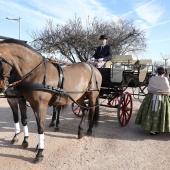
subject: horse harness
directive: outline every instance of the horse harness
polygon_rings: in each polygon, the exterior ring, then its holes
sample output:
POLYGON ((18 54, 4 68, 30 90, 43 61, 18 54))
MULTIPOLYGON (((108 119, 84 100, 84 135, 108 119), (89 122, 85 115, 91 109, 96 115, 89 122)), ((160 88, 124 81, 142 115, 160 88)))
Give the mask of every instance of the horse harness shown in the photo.
MULTIPOLYGON (((94 71, 91 65, 87 63, 90 67, 91 69, 91 76, 88 85, 87 89, 84 91, 68 91, 64 90, 64 73, 62 68, 60 64, 56 63, 55 61, 53 62, 50 60, 43 57, 42 61, 33 69, 19 80, 12 83, 7 86, 9 87, 13 87, 13 89, 17 91, 28 90, 36 90, 53 92, 55 93, 49 103, 49 106, 52 106, 55 101, 59 95, 65 95, 69 97, 73 102, 79 105, 70 95, 69 93, 83 93, 91 91, 99 91, 98 84, 98 82, 95 74, 94 73, 96 84, 96 88, 90 88, 90 86, 92 83, 92 79, 94 71), (57 87, 55 87, 47 85, 46 80, 47 75, 46 70, 47 69, 46 66, 47 62, 49 62, 53 64, 56 68, 59 74, 59 79, 57 87), (23 84, 23 80, 24 80, 27 78, 42 65, 43 63, 44 65, 44 76, 42 84, 23 84)), ((0 72, 1 70, 0 78, 4 81, 5 81, 5 77, 9 78, 11 76, 9 75, 5 75, 2 63, 3 62, 9 65, 14 69, 12 65, 6 60, 1 56, 0 57, 0 72)), ((8 84, 6 83, 4 82, 4 84, 8 84)))

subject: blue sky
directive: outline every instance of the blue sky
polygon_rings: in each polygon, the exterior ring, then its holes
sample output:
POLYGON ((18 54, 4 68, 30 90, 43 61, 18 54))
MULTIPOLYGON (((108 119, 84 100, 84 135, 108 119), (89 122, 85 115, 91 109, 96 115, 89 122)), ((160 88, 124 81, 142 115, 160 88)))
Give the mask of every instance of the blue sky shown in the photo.
POLYGON ((26 40, 30 43, 32 41, 31 34, 33 30, 41 30, 45 26, 46 20, 51 19, 56 23, 63 23, 69 19, 75 18, 75 14, 80 17, 85 21, 89 15, 90 18, 96 17, 99 19, 108 20, 113 19, 115 20, 120 17, 129 19, 133 21, 137 27, 143 30, 147 31, 146 35, 148 47, 146 52, 137 56, 140 58, 148 58, 159 61, 163 60, 162 56, 165 58, 170 56, 170 9, 169 11, 170 4, 170 0, 61 0, 0 0, 0 9, 1 13, 0 18, 0 35, 9 37, 18 38, 19 36, 19 25, 17 21, 7 20, 6 17, 12 18, 16 18, 21 17, 21 39, 26 40))

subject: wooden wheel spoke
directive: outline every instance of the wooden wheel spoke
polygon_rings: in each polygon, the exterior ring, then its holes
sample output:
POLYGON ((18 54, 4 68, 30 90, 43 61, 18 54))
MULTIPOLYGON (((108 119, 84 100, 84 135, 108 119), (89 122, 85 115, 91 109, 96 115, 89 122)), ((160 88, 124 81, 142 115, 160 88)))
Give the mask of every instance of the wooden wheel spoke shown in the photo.
POLYGON ((123 119, 124 117, 123 121, 123 124, 126 123, 126 114, 123 113, 123 119))
POLYGON ((125 123, 127 123, 128 119, 126 112, 125 115, 125 123))
POLYGON ((129 114, 130 115, 128 111, 126 111, 126 114, 129 118, 129 114))
POLYGON ((126 106, 130 103, 130 99, 126 104, 126 106))
POLYGON ((110 106, 114 106, 118 104, 119 102, 119 97, 115 97, 108 99, 108 103, 110 106))
POLYGON ((123 113, 121 113, 120 118, 123 116, 123 113))
POLYGON ((74 106, 73 109, 75 112, 77 110, 79 106, 74 106))
POLYGON ((126 104, 127 102, 129 97, 128 96, 124 96, 126 97, 125 102, 126 104))
POLYGON ((72 106, 72 110, 75 115, 79 117, 83 116, 82 115, 82 111, 81 106, 80 108, 77 104, 76 106, 73 102, 72 106))
POLYGON ((128 111, 130 112, 126 111, 127 119, 128 121, 130 119, 131 115, 130 111, 128 111))
POLYGON ((123 123, 124 121, 124 114, 122 112, 121 116, 122 118, 121 119, 123 123))

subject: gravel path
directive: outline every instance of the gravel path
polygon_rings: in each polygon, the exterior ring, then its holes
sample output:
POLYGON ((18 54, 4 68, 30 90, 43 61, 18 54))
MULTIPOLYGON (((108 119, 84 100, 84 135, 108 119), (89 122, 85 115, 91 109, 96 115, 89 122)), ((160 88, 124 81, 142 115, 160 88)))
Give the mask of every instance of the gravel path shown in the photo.
MULTIPOLYGON (((23 131, 19 137, 19 142, 11 146, 10 142, 14 134, 12 112, 7 103, 6 99, 0 99, 0 170, 26 170, 28 169, 41 170, 116 170, 167 170, 170 166, 170 156, 169 152, 170 148, 170 133, 163 133, 157 136, 150 136, 148 132, 142 130, 140 126, 134 124, 137 109, 139 108, 140 103, 134 99, 134 108, 132 117, 129 124, 125 127, 120 127, 117 120, 116 109, 103 107, 100 108, 101 115, 99 124, 97 128, 94 128, 92 137, 85 136, 80 140, 77 139, 77 129, 80 119, 74 116, 70 108, 62 112, 60 122, 60 132, 53 132, 53 128, 49 128, 48 126, 51 120, 52 108, 48 108, 46 119, 46 121, 44 160, 38 164, 32 164, 35 156, 35 149, 38 140, 37 129, 34 115, 30 107, 28 110, 28 126, 30 134, 29 141, 29 147, 25 150, 21 149, 21 145, 23 138, 23 131)), ((84 129, 87 130, 87 121, 84 129)))

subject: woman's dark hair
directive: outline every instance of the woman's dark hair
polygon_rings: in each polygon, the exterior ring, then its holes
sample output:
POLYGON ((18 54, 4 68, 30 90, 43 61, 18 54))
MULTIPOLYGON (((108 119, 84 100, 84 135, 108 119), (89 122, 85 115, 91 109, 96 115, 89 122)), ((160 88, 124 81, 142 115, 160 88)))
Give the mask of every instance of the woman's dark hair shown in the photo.
POLYGON ((163 75, 165 73, 165 69, 162 67, 158 67, 157 70, 158 75, 163 75))

